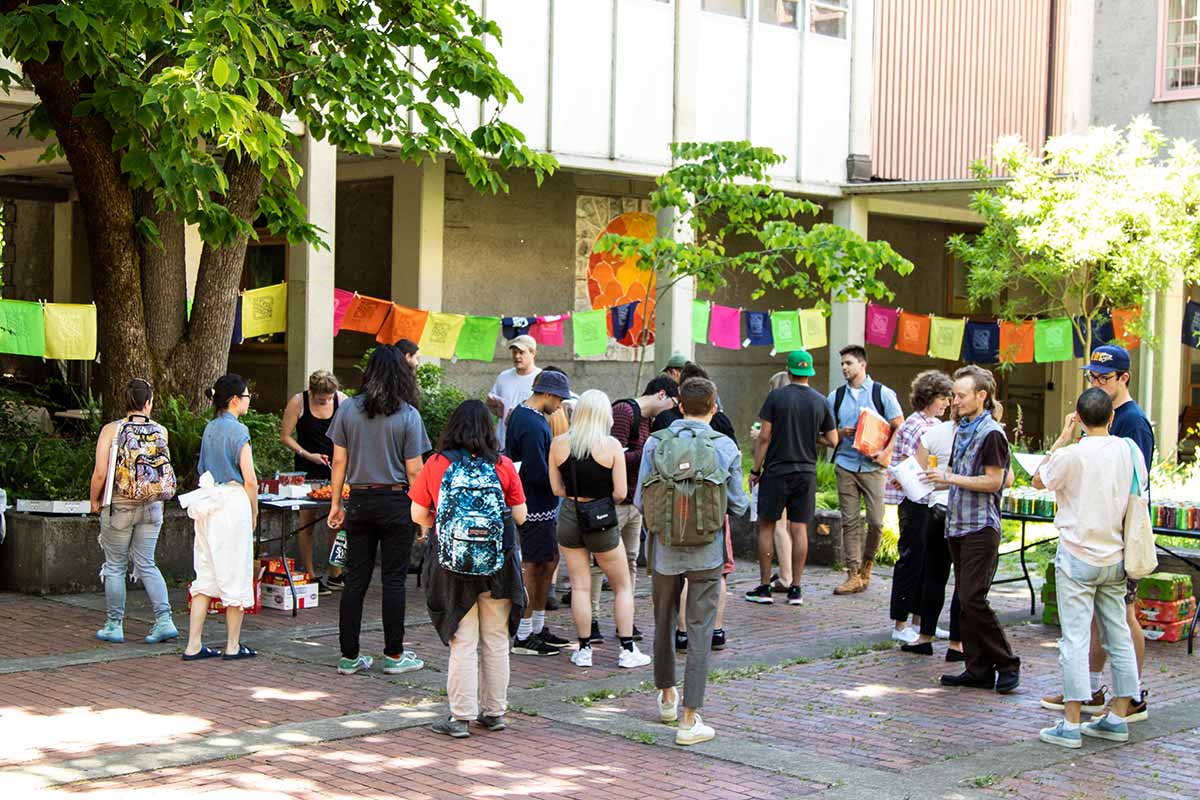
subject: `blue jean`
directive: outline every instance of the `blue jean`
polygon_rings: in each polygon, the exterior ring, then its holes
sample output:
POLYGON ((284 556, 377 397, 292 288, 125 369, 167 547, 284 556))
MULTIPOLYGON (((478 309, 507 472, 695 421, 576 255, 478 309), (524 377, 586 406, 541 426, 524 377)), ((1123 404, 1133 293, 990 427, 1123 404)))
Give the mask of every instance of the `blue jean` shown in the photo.
POLYGON ((143 582, 156 618, 171 613, 166 583, 154 560, 155 549, 163 518, 163 502, 155 502, 142 505, 111 505, 100 513, 101 531, 100 540, 105 556, 105 562, 102 572, 105 588, 107 618, 118 623, 123 621, 126 599, 126 571, 131 560, 133 565, 133 576, 143 582))
POLYGON ((1099 625, 1104 645, 1110 660, 1115 697, 1139 698, 1139 679, 1135 654, 1127 622, 1124 598, 1126 585, 1123 561, 1106 567, 1093 566, 1075 557, 1060 545, 1055 559, 1056 593, 1062 636, 1059 643, 1065 700, 1087 702, 1092 696, 1089 678, 1089 653, 1093 613, 1099 625))

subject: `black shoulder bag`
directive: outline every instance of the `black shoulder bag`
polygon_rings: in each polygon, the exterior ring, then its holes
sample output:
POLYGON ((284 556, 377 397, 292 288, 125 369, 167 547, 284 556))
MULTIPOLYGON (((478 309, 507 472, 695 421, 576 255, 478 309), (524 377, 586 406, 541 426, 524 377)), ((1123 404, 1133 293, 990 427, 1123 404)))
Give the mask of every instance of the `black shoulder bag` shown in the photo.
MULTIPOLYGON (((618 522, 616 505, 611 495, 580 503, 576 496, 571 498, 574 503, 578 525, 583 533, 596 533, 608 530, 617 526, 618 522)), ((576 494, 580 491, 577 475, 576 460, 569 452, 568 457, 571 462, 571 470, 572 480, 576 494)))

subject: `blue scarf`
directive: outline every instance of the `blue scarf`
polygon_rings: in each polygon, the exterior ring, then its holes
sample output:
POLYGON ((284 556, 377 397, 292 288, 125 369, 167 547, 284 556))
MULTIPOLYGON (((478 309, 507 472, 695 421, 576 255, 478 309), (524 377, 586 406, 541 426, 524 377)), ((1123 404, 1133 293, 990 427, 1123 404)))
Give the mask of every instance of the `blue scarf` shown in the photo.
POLYGON ((985 409, 980 412, 974 420, 960 419, 953 446, 953 457, 951 463, 951 469, 955 468, 967 450, 975 434, 985 418, 991 414, 985 409))

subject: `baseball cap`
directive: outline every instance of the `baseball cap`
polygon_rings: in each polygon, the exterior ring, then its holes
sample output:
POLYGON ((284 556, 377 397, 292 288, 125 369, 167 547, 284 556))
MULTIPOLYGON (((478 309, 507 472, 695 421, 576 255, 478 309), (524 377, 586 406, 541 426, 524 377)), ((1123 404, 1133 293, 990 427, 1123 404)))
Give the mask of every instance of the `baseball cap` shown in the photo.
POLYGON ((553 371, 541 371, 535 379, 532 389, 534 394, 547 394, 559 397, 563 399, 571 399, 571 394, 568 377, 564 373, 553 371))
POLYGON ((536 353, 537 347, 536 341, 531 335, 521 334, 508 341, 508 346, 510 349, 514 348, 536 353))
POLYGON ((670 356, 663 369, 682 369, 687 363, 688 359, 683 353, 675 352, 670 356))
POLYGON ((789 373, 796 376, 815 376, 815 371, 813 365, 813 359, 808 351, 802 349, 789 352, 787 361, 789 373))
POLYGON ((1103 345, 1093 350, 1089 361, 1082 369, 1086 371, 1101 374, 1106 374, 1116 372, 1129 372, 1131 363, 1130 356, 1126 349, 1116 345, 1103 345))

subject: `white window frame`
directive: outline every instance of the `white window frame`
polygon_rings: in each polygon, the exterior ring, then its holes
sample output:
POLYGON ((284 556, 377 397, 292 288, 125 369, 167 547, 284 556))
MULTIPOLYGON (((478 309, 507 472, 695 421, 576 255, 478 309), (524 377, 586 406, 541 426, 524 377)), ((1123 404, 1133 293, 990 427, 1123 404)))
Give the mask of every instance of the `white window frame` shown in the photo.
MULTIPOLYGON (((1200 80, 1194 87, 1169 89, 1166 76, 1168 47, 1176 46, 1167 41, 1171 0, 1158 0, 1158 31, 1155 64, 1156 69, 1154 102, 1164 102, 1200 99, 1200 80)), ((1189 66, 1200 71, 1200 2, 1198 4, 1196 17, 1186 17, 1181 19, 1197 21, 1197 37, 1192 46, 1197 48, 1196 64, 1189 66)), ((1198 0, 1183 0, 1185 13, 1189 4, 1198 0)))
POLYGON ((851 33, 850 0, 808 0, 807 7, 807 18, 805 22, 807 34, 845 41, 849 41, 851 33), (812 30, 812 26, 815 16, 813 12, 818 9, 823 9, 831 11, 840 11, 844 13, 844 21, 845 33, 841 36, 835 36, 812 30))

